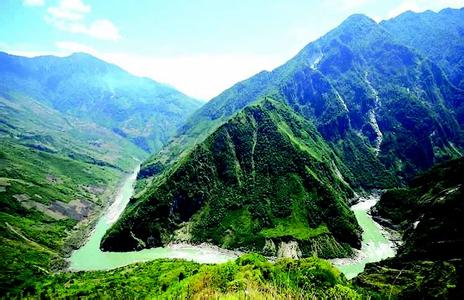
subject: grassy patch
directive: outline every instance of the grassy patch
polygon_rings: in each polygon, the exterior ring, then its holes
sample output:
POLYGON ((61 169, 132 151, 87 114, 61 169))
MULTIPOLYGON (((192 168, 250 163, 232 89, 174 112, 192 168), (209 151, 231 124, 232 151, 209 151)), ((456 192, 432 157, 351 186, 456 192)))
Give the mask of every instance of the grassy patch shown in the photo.
POLYGON ((307 241, 314 237, 324 234, 330 234, 330 232, 326 225, 322 225, 315 228, 311 228, 304 224, 298 224, 288 223, 282 220, 282 223, 278 224, 275 228, 265 229, 260 232, 265 238, 271 238, 269 239, 287 237, 292 237, 298 240, 307 241))

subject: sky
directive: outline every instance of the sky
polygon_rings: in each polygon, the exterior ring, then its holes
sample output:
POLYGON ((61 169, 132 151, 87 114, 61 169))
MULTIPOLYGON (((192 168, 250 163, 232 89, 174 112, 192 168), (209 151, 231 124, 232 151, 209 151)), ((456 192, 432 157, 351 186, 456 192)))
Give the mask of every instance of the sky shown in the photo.
POLYGON ((419 12, 429 9, 435 11, 448 7, 459 8, 464 6, 464 0, 234 0, 36 0, 0 0, 0 51, 26 56, 49 55, 65 56, 75 52, 85 52, 117 65, 136 75, 148 77, 173 86, 190 96, 205 100, 209 100, 234 84, 264 70, 270 70, 286 62, 307 44, 331 30, 353 13, 364 13, 378 22, 394 17, 407 10, 419 12))

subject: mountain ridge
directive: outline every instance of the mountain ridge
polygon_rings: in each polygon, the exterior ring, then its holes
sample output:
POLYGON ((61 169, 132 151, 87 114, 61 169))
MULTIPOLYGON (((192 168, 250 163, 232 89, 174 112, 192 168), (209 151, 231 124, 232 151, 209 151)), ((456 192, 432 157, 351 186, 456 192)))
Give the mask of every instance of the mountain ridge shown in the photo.
MULTIPOLYGON (((290 84, 297 83, 309 85, 319 84, 316 88, 307 92, 300 86, 291 87, 296 95, 289 95, 292 99, 288 99, 302 113, 307 115, 315 102, 314 97, 319 97, 320 107, 328 106, 321 103, 323 96, 342 113, 345 96, 358 98, 358 103, 348 104, 349 114, 340 114, 339 125, 329 124, 326 130, 336 130, 336 126, 348 127, 348 120, 357 132, 362 130, 362 137, 370 140, 363 151, 368 152, 378 144, 382 125, 388 125, 397 120, 387 120, 380 122, 373 117, 383 108, 379 105, 379 89, 376 85, 384 87, 384 98, 409 98, 412 106, 421 101, 419 110, 428 110, 425 114, 434 115, 436 110, 451 122, 444 131, 454 131, 453 135, 460 135, 461 129, 452 124, 453 116, 446 112, 451 108, 458 112, 457 119, 462 127, 462 108, 454 108, 452 103, 462 103, 463 92, 450 85, 445 77, 440 75, 442 71, 432 62, 428 62, 413 49, 395 42, 396 38, 368 17, 358 15, 345 21, 337 28, 303 48, 296 56, 271 72, 261 72, 244 81, 238 83, 210 101, 205 106, 194 113, 169 144, 157 154, 143 164, 139 179, 139 187, 143 188, 144 181, 150 181, 152 176, 156 176, 180 154, 193 144, 203 139, 211 132, 235 113, 261 96, 277 94, 282 94, 286 79, 290 84), (377 52, 390 62, 391 68, 384 68, 379 57, 378 62, 372 59, 367 65, 363 57, 353 57, 351 48, 377 52), (425 79, 432 76, 431 84, 441 88, 440 95, 434 95, 423 81, 422 86, 417 86, 417 76, 421 76, 425 79), (444 110, 438 106, 429 108, 426 102, 438 98, 444 98, 447 106, 444 110), (337 50, 330 55, 333 62, 327 61, 327 57, 321 56, 321 49, 325 44, 337 50), (357 36, 353 43, 353 36, 358 28, 368 25, 364 30, 374 38, 367 39, 365 34, 357 36), (415 65, 417 71, 404 74, 409 64, 415 65), (348 63, 343 71, 335 67, 340 62, 348 63), (382 76, 388 76, 389 80, 373 77, 375 73, 382 72, 382 76), (340 91, 341 85, 352 86, 353 90, 340 91), (376 47, 383 44, 386 48, 379 52, 376 47), (409 95, 414 87, 417 91, 417 95, 409 95), (385 85, 390 80, 395 86, 389 87, 385 85), (353 66, 350 61, 352 58, 357 65, 353 66), (346 47, 345 42, 350 43, 351 47, 346 47), (299 76, 300 78, 287 78, 290 76, 299 76), (376 67, 374 74, 369 70, 376 67), (317 95, 317 89, 324 91, 317 95), (346 33, 345 27, 352 31, 346 33), (378 39, 380 44, 373 44, 378 39), (419 71, 424 75, 416 75, 419 71), (392 96, 390 90, 396 93, 392 96), (390 53, 396 57, 389 57, 390 53)), ((394 161, 409 154, 399 153, 387 158, 388 162, 384 167, 395 173, 400 172, 401 177, 409 178, 417 167, 417 162, 406 162, 412 166, 405 166, 398 170, 394 161)), ((457 137, 454 142, 462 145, 462 137, 457 137)), ((429 157, 426 166, 418 168, 427 168, 432 165, 429 157)))

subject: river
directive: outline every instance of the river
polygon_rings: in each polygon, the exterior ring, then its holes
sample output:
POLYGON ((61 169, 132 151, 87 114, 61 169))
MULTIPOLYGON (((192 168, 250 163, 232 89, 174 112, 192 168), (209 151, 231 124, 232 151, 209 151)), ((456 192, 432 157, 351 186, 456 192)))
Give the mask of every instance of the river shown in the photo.
MULTIPOLYGON (((107 270, 138 262, 154 260, 160 258, 181 258, 202 263, 219 263, 228 261, 237 257, 237 253, 213 246, 205 245, 196 246, 184 245, 146 249, 140 251, 126 252, 104 252, 99 249, 100 242, 106 232, 119 217, 128 203, 133 192, 138 169, 126 179, 117 192, 114 202, 98 221, 87 242, 80 248, 72 253, 70 260, 70 269, 74 271, 107 270)), ((361 250, 356 252, 356 256, 352 258, 337 259, 331 260, 349 279, 362 272, 366 263, 378 261, 384 258, 394 256, 395 252, 394 244, 386 238, 386 233, 379 224, 373 221, 368 211, 377 201, 379 197, 373 196, 362 200, 352 207, 358 222, 364 231, 362 236, 363 240, 361 250)))
POLYGON ((359 202, 351 207, 360 226, 363 230, 362 237, 362 244, 360 250, 355 250, 355 256, 352 258, 343 258, 330 260, 333 264, 341 270, 345 275, 349 279, 353 278, 364 270, 365 264, 372 262, 377 262, 389 257, 393 257, 396 253, 396 244, 389 239, 390 235, 382 226, 373 220, 369 213, 370 209, 376 204, 379 199, 379 195, 374 194, 365 198, 361 198, 359 202))

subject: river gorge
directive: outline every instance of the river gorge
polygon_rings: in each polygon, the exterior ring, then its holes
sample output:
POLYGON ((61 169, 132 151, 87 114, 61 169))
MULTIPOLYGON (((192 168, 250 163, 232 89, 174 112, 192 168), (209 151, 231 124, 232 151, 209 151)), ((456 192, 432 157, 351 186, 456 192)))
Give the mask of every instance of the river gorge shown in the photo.
MULTIPOLYGON (((102 214, 90 236, 84 245, 72 253, 70 260, 70 270, 75 271, 106 270, 112 269, 134 263, 163 258, 177 258, 195 261, 201 263, 222 263, 236 258, 240 253, 209 245, 198 245, 178 244, 165 247, 154 248, 128 252, 104 252, 100 250, 100 243, 105 233, 119 217, 128 203, 134 191, 134 186, 139 168, 137 168, 121 185, 112 204, 106 212, 102 214)), ((389 234, 382 226, 375 222, 369 214, 369 211, 379 199, 379 195, 374 194, 368 197, 360 199, 357 204, 351 207, 363 231, 362 238, 362 246, 360 250, 356 250, 355 256, 351 258, 334 259, 330 261, 341 270, 347 278, 352 278, 362 272, 366 263, 379 261, 395 255, 395 245, 389 238, 389 234)))

